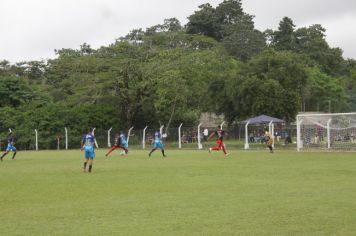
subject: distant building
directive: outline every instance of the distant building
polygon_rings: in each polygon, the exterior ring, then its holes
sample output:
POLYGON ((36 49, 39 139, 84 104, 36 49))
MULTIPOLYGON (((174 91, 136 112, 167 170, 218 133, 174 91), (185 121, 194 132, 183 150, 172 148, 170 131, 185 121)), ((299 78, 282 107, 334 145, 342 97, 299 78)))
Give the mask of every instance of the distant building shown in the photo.
POLYGON ((200 123, 202 123, 202 127, 216 127, 221 124, 224 120, 224 116, 222 115, 218 115, 214 113, 209 113, 205 112, 207 113, 202 113, 200 117, 200 123))

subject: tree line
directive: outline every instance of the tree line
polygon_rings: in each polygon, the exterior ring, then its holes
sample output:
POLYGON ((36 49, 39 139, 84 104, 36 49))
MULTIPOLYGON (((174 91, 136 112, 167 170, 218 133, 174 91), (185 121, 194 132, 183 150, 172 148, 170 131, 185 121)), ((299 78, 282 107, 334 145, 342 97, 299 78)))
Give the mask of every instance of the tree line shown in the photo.
POLYGON ((81 135, 88 126, 106 130, 112 126, 119 130, 133 126, 140 129, 146 125, 153 127, 163 125, 168 128, 183 123, 188 126, 196 125, 202 112, 212 112, 224 115, 227 122, 231 125, 240 120, 256 115, 265 114, 278 117, 292 122, 299 111, 349 112, 356 109, 356 61, 352 59, 343 59, 341 48, 331 48, 325 40, 325 29, 319 24, 297 28, 290 17, 282 18, 277 30, 267 29, 263 32, 256 29, 254 25, 253 16, 243 11, 241 0, 225 0, 216 7, 203 3, 188 19, 188 23, 184 26, 175 18, 166 19, 163 23, 144 29, 134 29, 125 36, 115 40, 112 44, 95 49, 85 43, 78 49, 62 48, 55 51, 56 57, 48 60, 11 63, 6 60, 0 61, 0 122, 2 138, 6 136, 7 127, 15 128, 19 144, 24 148, 31 148, 34 128, 40 130, 46 138, 41 141, 44 148, 53 148, 56 143, 52 141, 54 134, 62 132, 63 127, 68 127, 73 134, 81 135))

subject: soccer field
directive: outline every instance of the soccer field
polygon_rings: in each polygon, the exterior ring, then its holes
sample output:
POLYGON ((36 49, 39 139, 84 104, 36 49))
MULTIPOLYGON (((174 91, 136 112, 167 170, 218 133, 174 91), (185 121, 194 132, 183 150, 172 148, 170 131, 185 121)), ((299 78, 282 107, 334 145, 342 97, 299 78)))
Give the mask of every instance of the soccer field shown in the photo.
POLYGON ((105 150, 99 150, 93 166, 93 173, 82 173, 82 151, 55 151, 19 152, 16 160, 12 160, 8 155, 0 165, 0 210, 1 214, 0 227, 0 235, 356 235, 356 153, 298 153, 294 151, 282 151, 271 154, 267 151, 233 151, 229 157, 225 157, 220 153, 209 153, 205 151, 167 150, 168 158, 162 158, 160 152, 156 151, 151 158, 147 157, 148 151, 130 151, 129 155, 124 157, 115 152, 108 158, 104 157, 105 150))

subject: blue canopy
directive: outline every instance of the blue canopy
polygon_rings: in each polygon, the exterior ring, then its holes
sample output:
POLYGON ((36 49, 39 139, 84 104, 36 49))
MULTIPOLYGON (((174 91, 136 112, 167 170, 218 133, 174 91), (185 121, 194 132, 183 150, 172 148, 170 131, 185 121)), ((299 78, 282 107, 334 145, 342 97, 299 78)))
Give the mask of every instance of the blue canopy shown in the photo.
POLYGON ((244 124, 246 124, 249 120, 249 124, 265 124, 271 122, 269 121, 273 121, 273 123, 285 123, 285 121, 277 118, 272 117, 265 115, 261 115, 256 117, 255 117, 247 119, 247 120, 240 122, 244 124))

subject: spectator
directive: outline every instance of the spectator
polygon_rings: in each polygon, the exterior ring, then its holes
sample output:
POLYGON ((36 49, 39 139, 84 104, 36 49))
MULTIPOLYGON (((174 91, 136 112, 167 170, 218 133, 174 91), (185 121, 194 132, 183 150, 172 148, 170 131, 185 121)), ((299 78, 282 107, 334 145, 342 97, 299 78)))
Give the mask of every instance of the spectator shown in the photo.
POLYGON ((205 128, 203 132, 204 141, 206 142, 208 137, 209 132, 207 128, 205 128))
POLYGON ((164 144, 165 142, 167 137, 167 133, 163 133, 162 136, 162 140, 164 144))
POLYGON ((255 141, 253 133, 251 132, 249 135, 249 141, 252 143, 256 142, 255 141))
POLYGON ((197 132, 194 128, 191 135, 192 139, 192 143, 198 142, 197 141, 197 132))

